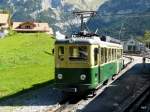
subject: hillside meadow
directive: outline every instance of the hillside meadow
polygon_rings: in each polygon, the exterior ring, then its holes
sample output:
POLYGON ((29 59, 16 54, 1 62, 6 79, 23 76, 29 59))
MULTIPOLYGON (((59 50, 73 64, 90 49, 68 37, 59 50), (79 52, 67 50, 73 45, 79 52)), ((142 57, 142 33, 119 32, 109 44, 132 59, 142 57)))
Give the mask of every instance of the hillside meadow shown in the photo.
POLYGON ((52 80, 54 77, 54 58, 51 52, 52 49, 54 45, 55 40, 48 35, 44 33, 12 33, 12 34, 3 39, 0 39, 0 98, 14 94, 25 89, 28 89, 33 87, 33 85, 43 83, 52 80))

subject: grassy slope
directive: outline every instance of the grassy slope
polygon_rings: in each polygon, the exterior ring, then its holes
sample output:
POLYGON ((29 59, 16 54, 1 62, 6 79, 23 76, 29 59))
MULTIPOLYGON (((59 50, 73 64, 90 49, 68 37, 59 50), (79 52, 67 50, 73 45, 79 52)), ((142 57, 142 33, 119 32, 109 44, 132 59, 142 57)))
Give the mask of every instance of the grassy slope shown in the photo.
POLYGON ((54 61, 53 56, 49 54, 51 50, 53 47, 54 40, 51 38, 46 34, 42 34, 38 33, 40 34, 17 34, 10 36, 7 38, 0 40, 0 97, 1 97, 13 94, 22 90, 22 89, 26 89, 31 87, 35 84, 44 82, 53 79, 54 75, 53 77, 54 69, 53 70, 54 61))

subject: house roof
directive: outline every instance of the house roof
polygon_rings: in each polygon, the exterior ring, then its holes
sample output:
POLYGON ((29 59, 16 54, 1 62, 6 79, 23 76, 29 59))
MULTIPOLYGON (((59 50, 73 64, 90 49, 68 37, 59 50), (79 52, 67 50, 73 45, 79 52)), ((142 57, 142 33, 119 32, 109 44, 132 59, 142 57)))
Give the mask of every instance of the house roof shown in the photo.
POLYGON ((26 25, 34 25, 32 26, 36 27, 36 23, 28 21, 26 22, 20 22, 19 26, 17 27, 21 26, 26 25))
POLYGON ((9 15, 10 14, 0 14, 0 24, 7 24, 8 23, 9 15))
POLYGON ((15 31, 26 32, 30 31, 28 32, 39 32, 37 31, 42 32, 52 32, 52 30, 49 26, 48 23, 44 23, 30 22, 13 22, 12 30, 13 29, 15 31), (35 26, 31 29, 22 29, 18 27, 26 24, 31 24, 32 26, 32 24, 35 26))

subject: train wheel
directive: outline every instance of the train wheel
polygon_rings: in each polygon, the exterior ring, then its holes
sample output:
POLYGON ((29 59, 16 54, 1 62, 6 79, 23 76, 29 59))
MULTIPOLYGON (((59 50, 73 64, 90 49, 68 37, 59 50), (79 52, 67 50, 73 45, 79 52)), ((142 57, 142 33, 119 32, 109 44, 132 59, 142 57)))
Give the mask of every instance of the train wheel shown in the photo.
POLYGON ((111 79, 114 80, 116 75, 118 74, 114 74, 111 79))
POLYGON ((87 98, 93 98, 96 94, 96 90, 89 90, 87 93, 87 98))
POLYGON ((107 85, 108 84, 108 80, 104 81, 103 85, 107 85))
POLYGON ((113 77, 110 79, 114 80, 115 78, 115 76, 111 76, 113 77))
POLYGON ((92 91, 92 95, 93 97, 96 96, 96 91, 94 91, 96 90, 92 91))

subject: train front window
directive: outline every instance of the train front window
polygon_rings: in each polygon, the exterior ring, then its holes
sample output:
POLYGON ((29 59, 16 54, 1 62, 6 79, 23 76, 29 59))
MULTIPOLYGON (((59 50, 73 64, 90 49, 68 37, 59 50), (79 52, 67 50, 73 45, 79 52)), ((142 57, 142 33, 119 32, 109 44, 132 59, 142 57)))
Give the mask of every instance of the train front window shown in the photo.
POLYGON ((88 54, 87 47, 85 46, 72 46, 70 47, 69 48, 69 60, 74 61, 84 61, 88 59, 88 54))
POLYGON ((62 46, 60 46, 58 50, 58 52, 59 56, 64 54, 64 47, 62 46))
POLYGON ((58 60, 59 58, 62 62, 64 59, 64 48, 65 47, 62 46, 58 47, 58 60))

